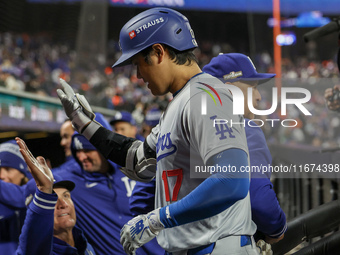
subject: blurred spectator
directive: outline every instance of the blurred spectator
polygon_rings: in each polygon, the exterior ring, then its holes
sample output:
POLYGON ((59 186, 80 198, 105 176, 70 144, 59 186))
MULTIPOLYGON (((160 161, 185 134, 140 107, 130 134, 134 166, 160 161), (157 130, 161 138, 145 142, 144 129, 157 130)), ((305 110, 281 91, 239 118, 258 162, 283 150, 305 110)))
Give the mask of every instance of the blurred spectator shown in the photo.
POLYGON ((76 168, 80 168, 73 156, 71 150, 71 146, 72 136, 74 132, 74 129, 70 120, 67 119, 61 126, 60 129, 60 135, 61 139, 60 144, 63 148, 65 153, 65 162, 59 166, 52 169, 53 173, 57 172, 61 170, 72 170, 76 168))
POLYGON ((117 112, 114 117, 110 120, 110 125, 112 126, 116 133, 123 135, 127 137, 136 138, 140 140, 145 140, 138 134, 137 133, 137 129, 136 122, 133 117, 132 114, 126 111, 120 111, 122 112, 117 112))
POLYGON ((71 147, 72 136, 74 132, 74 127, 73 129, 72 122, 68 119, 61 125, 60 130, 60 135, 61 139, 60 144, 63 148, 65 153, 66 161, 68 161, 72 156, 71 150, 70 145, 71 147))
POLYGON ((324 93, 324 97, 326 101, 327 105, 328 108, 333 111, 339 111, 340 107, 340 85, 336 85, 332 88, 327 88, 324 93))
POLYGON ((155 107, 153 107, 147 111, 145 117, 144 121, 142 125, 142 133, 145 138, 149 135, 153 127, 155 127, 159 122, 159 120, 162 114, 162 111, 155 107))
MULTIPOLYGON (((142 112, 151 105, 156 104, 162 112, 172 97, 168 94, 163 97, 154 97, 144 83, 136 77, 136 71, 130 66, 116 68, 114 72, 111 67, 120 54, 117 42, 111 40, 108 44, 106 66, 95 66, 92 62, 79 66, 75 64, 77 59, 81 58, 73 48, 74 42, 65 43, 53 40, 50 34, 38 34, 34 35, 10 33, 0 33, 0 87, 6 87, 10 89, 23 90, 46 96, 56 96, 56 90, 59 86, 59 77, 63 78, 71 84, 75 91, 85 95, 91 105, 118 110, 132 112, 138 127, 142 122, 142 112)), ((338 128, 332 127, 327 133, 323 123, 328 121, 329 114, 324 115, 325 111, 324 102, 320 102, 323 97, 319 90, 323 90, 319 85, 312 88, 326 78, 334 84, 340 84, 339 73, 336 63, 336 55, 333 59, 319 60, 314 56, 282 57, 282 80, 292 86, 297 86, 297 82, 303 82, 312 93, 312 100, 310 106, 314 111, 313 115, 322 114, 322 121, 317 121, 300 116, 301 124, 293 130, 286 130, 279 126, 270 129, 263 127, 269 142, 294 143, 294 137, 299 139, 299 143, 311 145, 313 141, 319 134, 322 141, 321 146, 324 147, 340 145, 340 137, 335 139, 332 135, 340 132, 338 128)), ((210 62, 211 58, 215 56, 220 52, 227 53, 238 51, 244 53, 239 49, 235 49, 227 43, 216 43, 205 40, 198 43, 200 47, 195 52, 201 67, 210 62)), ((254 58, 254 63, 257 67, 259 72, 275 72, 272 56, 266 51, 258 53, 254 58)), ((271 95, 267 99, 263 93, 264 100, 260 104, 270 107, 271 95)), ((279 115, 276 111, 273 115, 279 115)))
POLYGON ((14 69, 11 67, 9 67, 1 66, 0 79, 0 86, 7 88, 9 90, 24 91, 25 87, 22 81, 16 79, 14 73, 14 69))

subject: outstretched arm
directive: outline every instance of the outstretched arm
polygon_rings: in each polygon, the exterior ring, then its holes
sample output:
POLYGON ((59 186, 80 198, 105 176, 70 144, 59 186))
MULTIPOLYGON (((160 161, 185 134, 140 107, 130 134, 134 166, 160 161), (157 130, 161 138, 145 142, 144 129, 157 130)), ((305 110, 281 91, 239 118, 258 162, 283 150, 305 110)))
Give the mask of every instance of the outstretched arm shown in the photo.
MULTIPOLYGON (((121 231, 121 242, 126 253, 129 254, 135 254, 136 249, 153 239, 159 232, 165 228, 170 228, 211 217, 225 210, 238 201, 246 197, 249 189, 249 172, 236 171, 238 172, 233 172, 217 173, 206 179, 195 189, 185 197, 178 201, 167 206, 155 210, 145 215, 139 215, 127 223, 121 231)), ((207 162, 207 166, 214 166, 218 165, 222 166, 227 165, 235 166, 239 170, 248 165, 247 153, 240 149, 229 149, 211 157, 207 162)))
POLYGON ((106 129, 93 119, 96 117, 84 96, 74 93, 72 87, 63 80, 61 80, 62 89, 58 89, 57 93, 61 101, 67 116, 68 116, 76 130, 87 138, 106 158, 111 160, 119 165, 123 167, 122 172, 130 178, 139 181, 147 182, 154 178, 156 168, 156 154, 150 143, 154 139, 147 139, 144 143, 135 139, 126 137, 106 129))
POLYGON ((36 183, 37 188, 33 200, 29 206, 22 232, 19 238, 19 246, 16 253, 19 254, 52 254, 54 214, 55 205, 58 198, 56 194, 52 194, 53 184, 53 176, 51 171, 48 167, 44 158, 42 157, 35 158, 28 149, 24 141, 19 138, 15 138, 18 144, 25 161, 29 167, 31 173, 36 183))

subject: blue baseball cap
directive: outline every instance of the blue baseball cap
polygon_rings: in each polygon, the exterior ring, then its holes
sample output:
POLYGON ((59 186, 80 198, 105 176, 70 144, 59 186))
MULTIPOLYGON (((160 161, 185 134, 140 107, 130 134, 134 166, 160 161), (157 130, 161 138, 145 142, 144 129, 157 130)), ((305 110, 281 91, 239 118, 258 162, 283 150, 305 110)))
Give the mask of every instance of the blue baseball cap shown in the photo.
POLYGON ((157 108, 150 108, 152 109, 148 110, 145 116, 144 122, 145 124, 153 127, 157 125, 161 116, 162 112, 157 108))
POLYGON ((114 117, 110 120, 110 124, 113 125, 118 122, 126 122, 131 124, 132 125, 136 125, 136 123, 133 117, 132 118, 132 114, 126 111, 119 111, 121 112, 117 112, 114 117))
POLYGON ((249 57, 243 54, 237 53, 229 53, 227 54, 221 54, 216 57, 212 58, 209 64, 205 65, 202 70, 203 71, 215 77, 220 79, 224 82, 232 82, 240 80, 251 81, 259 81, 259 84, 264 83, 277 75, 273 73, 258 73, 253 63, 249 57))
MULTIPOLYGON (((54 173, 53 174, 53 179, 54 177, 53 185, 53 189, 56 188, 64 188, 71 192, 75 187, 75 183, 73 181, 69 180, 58 174, 54 173)), ((36 189, 36 183, 34 182, 28 182, 25 189, 24 188, 25 205, 28 206, 31 202, 35 193, 36 189)))
POLYGON ((16 169, 22 173, 28 178, 31 179, 32 177, 31 173, 29 172, 28 167, 23 157, 20 152, 19 147, 15 140, 10 140, 0 145, 0 167, 10 167, 16 169))

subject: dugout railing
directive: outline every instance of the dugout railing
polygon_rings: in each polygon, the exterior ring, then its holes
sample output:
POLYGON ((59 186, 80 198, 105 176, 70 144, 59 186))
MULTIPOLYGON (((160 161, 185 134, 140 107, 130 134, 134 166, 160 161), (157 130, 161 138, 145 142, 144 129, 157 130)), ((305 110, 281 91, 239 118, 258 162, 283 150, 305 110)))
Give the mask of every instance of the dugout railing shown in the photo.
POLYGON ((279 171, 272 173, 272 181, 282 208, 286 214, 288 225, 288 229, 283 240, 273 246, 273 250, 274 254, 340 254, 340 235, 338 231, 340 220, 339 182, 340 170, 340 151, 336 148, 328 150, 324 150, 313 147, 297 145, 270 145, 270 150, 273 157, 273 167, 280 166, 279 171), (286 166, 285 170, 290 172, 284 172, 282 166, 286 166))

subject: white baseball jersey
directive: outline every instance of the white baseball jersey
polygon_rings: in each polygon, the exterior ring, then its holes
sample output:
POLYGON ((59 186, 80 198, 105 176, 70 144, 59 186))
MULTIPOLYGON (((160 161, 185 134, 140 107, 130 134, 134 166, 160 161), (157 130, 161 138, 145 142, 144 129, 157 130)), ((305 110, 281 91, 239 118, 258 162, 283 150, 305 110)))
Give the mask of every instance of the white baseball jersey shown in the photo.
MULTIPOLYGON (((169 104, 154 132, 158 133, 156 145, 151 143, 151 147, 156 147, 157 155, 156 191, 155 208, 166 206, 181 199, 187 195, 206 179, 193 177, 207 175, 198 172, 198 168, 202 169, 205 164, 210 157, 231 148, 239 148, 248 153, 245 131, 243 125, 234 125, 230 127, 229 122, 243 122, 243 117, 232 115, 232 96, 219 80, 207 74, 203 73, 192 78, 174 98, 169 104), (227 120, 229 124, 214 125, 214 119, 222 119, 227 120)), ((202 220, 171 228, 164 229, 157 237, 158 243, 166 250, 170 252, 185 250, 215 242, 220 238, 232 235, 254 235, 256 228, 255 224, 251 221, 251 208, 249 194, 245 198, 240 200, 224 211, 212 217, 202 220)))

